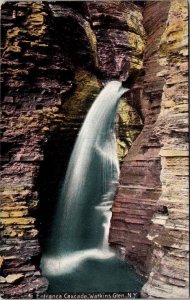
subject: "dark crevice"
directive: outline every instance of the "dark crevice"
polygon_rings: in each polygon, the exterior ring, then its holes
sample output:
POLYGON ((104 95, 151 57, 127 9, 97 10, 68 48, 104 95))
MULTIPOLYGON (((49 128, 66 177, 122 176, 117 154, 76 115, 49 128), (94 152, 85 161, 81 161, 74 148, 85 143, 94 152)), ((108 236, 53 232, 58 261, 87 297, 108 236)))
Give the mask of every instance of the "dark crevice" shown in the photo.
POLYGON ((45 241, 51 229, 52 217, 55 213, 57 201, 63 179, 65 175, 70 156, 77 136, 77 132, 72 131, 72 129, 65 126, 65 133, 64 133, 58 131, 53 133, 49 138, 47 142, 44 147, 44 159, 41 165, 39 174, 35 184, 38 188, 40 201, 39 206, 37 220, 37 225, 40 233, 39 238, 43 249, 45 246, 45 241))

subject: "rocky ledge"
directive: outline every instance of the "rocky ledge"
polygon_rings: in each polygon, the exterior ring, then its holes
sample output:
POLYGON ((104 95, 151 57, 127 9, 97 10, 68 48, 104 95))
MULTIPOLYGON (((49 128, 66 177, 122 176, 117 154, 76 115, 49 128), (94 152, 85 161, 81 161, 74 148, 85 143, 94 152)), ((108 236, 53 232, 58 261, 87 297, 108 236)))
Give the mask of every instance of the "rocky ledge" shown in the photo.
POLYGON ((147 43, 145 48, 144 65, 145 75, 135 81, 131 97, 140 97, 141 111, 144 116, 144 128, 133 144, 121 168, 120 185, 113 208, 113 213, 110 234, 110 243, 115 245, 122 256, 126 258, 142 273, 146 273, 148 280, 142 290, 142 296, 146 298, 189 298, 189 244, 188 175, 188 86, 188 59, 187 22, 188 18, 187 1, 176 1, 150 2, 145 5, 143 22, 147 35, 147 43))
POLYGON ((6 298, 30 298, 47 290, 48 282, 42 277, 39 265, 44 236, 48 233, 47 227, 54 209, 59 180, 64 174, 75 139, 89 107, 106 80, 121 79, 132 91, 123 99, 118 110, 116 126, 119 156, 122 164, 119 188, 113 206, 109 242, 126 260, 147 277, 147 282, 142 290, 142 296, 154 298, 188 297, 188 181, 188 147, 187 140, 188 126, 187 122, 188 110, 187 97, 188 54, 187 41, 187 1, 182 0, 161 1, 78 2, 5 2, 1 7, 2 25, 2 123, 1 206, 1 233, 0 263, 1 269, 0 280, 2 296, 6 298))

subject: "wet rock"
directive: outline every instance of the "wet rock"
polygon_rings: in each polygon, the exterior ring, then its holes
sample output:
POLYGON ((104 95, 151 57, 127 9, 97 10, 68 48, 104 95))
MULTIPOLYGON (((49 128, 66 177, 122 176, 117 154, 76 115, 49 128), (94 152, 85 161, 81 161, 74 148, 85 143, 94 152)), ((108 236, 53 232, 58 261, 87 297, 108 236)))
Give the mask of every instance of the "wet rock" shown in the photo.
MULTIPOLYGON (((66 166, 72 146, 89 107, 105 81, 115 78, 124 81, 128 80, 132 90, 127 96, 128 113, 134 112, 127 121, 129 126, 139 124, 137 131, 143 130, 138 137, 129 127, 130 137, 126 137, 124 133, 119 135, 121 156, 126 155, 126 138, 131 142, 135 139, 122 166, 120 184, 114 205, 110 236, 110 244, 117 245, 122 257, 130 261, 142 272, 150 274, 142 293, 147 297, 187 297, 188 271, 184 264, 188 259, 187 229, 188 223, 187 205, 188 201, 187 170, 188 163, 187 128, 188 99, 187 90, 187 10, 185 1, 174 0, 172 1, 149 1, 144 5, 138 5, 139 1, 109 2, 86 2, 76 8, 70 3, 66 3, 7 2, 2 5, 2 128, 2 163, 1 214, 2 244, 0 252, 3 257, 1 283, 3 296, 9 298, 32 298, 37 293, 42 293, 47 290, 48 283, 39 273, 39 256, 41 252, 39 241, 45 230, 39 221, 39 198, 43 197, 46 209, 50 202, 50 214, 55 197, 56 178, 63 176, 60 166, 66 166), (162 207, 167 207, 167 213, 162 207), (5 282, 5 275, 9 282, 5 282)), ((126 122, 125 116, 119 115, 126 122)))
POLYGON ((158 2, 156 3, 146 3, 143 14, 144 16, 143 23, 147 37, 147 41, 144 52, 144 66, 145 74, 136 79, 134 85, 128 98, 128 103, 137 109, 143 121, 143 128, 141 132, 133 143, 121 167, 120 184, 116 198, 113 207, 113 212, 109 240, 112 245, 121 245, 125 248, 126 258, 138 267, 141 273, 148 274, 151 269, 151 254, 150 241, 146 238, 150 229, 152 216, 157 209, 157 204, 161 191, 160 173, 161 169, 161 164, 159 155, 160 147, 160 143, 154 132, 154 126, 160 111, 162 93, 164 84, 163 78, 158 81, 157 72, 162 70, 159 64, 158 50, 161 37, 165 28, 168 15, 169 3, 164 3, 158 2), (154 22, 151 16, 155 15, 154 22))

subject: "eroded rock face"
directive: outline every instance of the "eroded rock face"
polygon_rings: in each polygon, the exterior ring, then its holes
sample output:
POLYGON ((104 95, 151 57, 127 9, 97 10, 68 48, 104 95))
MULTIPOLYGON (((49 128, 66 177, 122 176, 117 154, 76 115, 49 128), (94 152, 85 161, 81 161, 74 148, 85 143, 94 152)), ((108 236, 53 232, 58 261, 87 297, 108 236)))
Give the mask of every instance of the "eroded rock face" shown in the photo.
POLYGON ((131 2, 111 2, 107 3, 102 1, 94 2, 86 2, 86 7, 91 26, 96 35, 97 42, 98 62, 98 67, 104 80, 107 78, 118 78, 125 81, 132 72, 142 69, 142 56, 145 42, 144 39, 145 35, 144 28, 142 24, 142 9, 131 2))
POLYGON ((156 74, 166 81, 163 88, 161 107, 161 111, 157 120, 154 131, 162 145, 160 153, 162 170, 161 177, 162 190, 157 205, 165 209, 154 214, 151 227, 147 238, 153 242, 153 260, 151 272, 149 279, 143 290, 143 295, 150 297, 175 298, 189 298, 189 258, 188 254, 189 250, 189 210, 188 206, 189 198, 188 167, 188 81, 187 73, 188 71, 188 17, 187 1, 175 0, 171 2, 167 24, 166 28, 161 39, 159 63, 165 70, 156 74))
MULTIPOLYGON (((108 28, 95 27, 101 32, 100 41, 93 24, 93 10, 99 10, 99 3, 96 7, 86 2, 81 6, 76 5, 72 8, 72 3, 61 3, 53 4, 21 1, 23 2, 6 2, 2 7, 2 35, 3 39, 2 64, 3 91, 2 108, 2 173, 1 188, 2 205, 1 218, 2 229, 1 266, 1 291, 6 298, 32 298, 36 292, 40 293, 46 290, 48 283, 41 275, 39 268, 40 255, 46 224, 50 215, 42 213, 48 208, 51 213, 58 180, 63 174, 61 166, 66 166, 76 137, 88 109, 102 86, 101 81, 97 78, 97 74, 102 75, 107 68, 105 80, 115 77, 120 78, 122 68, 121 57, 123 61, 128 44, 132 43, 134 48, 134 36, 130 39, 127 25, 130 21, 130 14, 135 16, 135 22, 131 27, 141 28, 142 17, 140 8, 132 4, 128 7, 124 4, 125 17, 117 5, 113 7, 105 3, 101 4, 106 13, 111 16, 113 9, 117 11, 116 22, 114 26, 109 23, 108 28), (106 62, 102 48, 103 38, 109 32, 110 37, 107 42, 108 51, 114 45, 119 57, 113 51, 111 60, 117 70, 116 74, 111 71, 112 65, 106 62), (127 40, 126 45, 119 45, 125 35, 127 40), (116 41, 116 32, 121 39, 116 41), (127 14, 129 19, 125 20, 127 14)), ((139 55, 129 52, 127 58, 129 62, 139 55)), ((122 75, 129 72, 131 67, 129 63, 122 75)), ((140 36, 141 42, 143 48, 143 40, 140 36)), ((96 13, 96 19, 100 17, 96 13)))
POLYGON ((142 272, 146 271, 150 272, 147 282, 143 288, 142 297, 181 298, 188 298, 189 294, 188 283, 189 278, 188 259, 189 246, 188 241, 188 227, 189 213, 187 205, 188 201, 188 144, 187 140, 188 128, 188 108, 187 101, 188 95, 187 86, 187 1, 175 1, 167 2, 147 3, 144 10, 144 26, 148 35, 147 40, 144 63, 145 73, 143 84, 139 84, 138 79, 135 83, 132 92, 132 97, 142 95, 140 102, 142 114, 145 120, 143 130, 132 146, 123 164, 121 172, 120 185, 114 206, 110 236, 110 242, 119 246, 121 255, 127 257, 142 272), (155 17, 153 22, 152 17, 153 13, 155 17))
POLYGON ((154 132, 154 127, 160 110, 162 93, 164 84, 163 78, 158 78, 157 73, 163 69, 159 63, 159 57, 158 52, 160 40, 165 28, 168 15, 169 2, 150 2, 145 5, 143 16, 144 16, 143 23, 145 30, 147 34, 146 38, 147 42, 145 47, 144 58, 144 75, 137 78, 133 86, 128 102, 133 106, 138 108, 144 121, 144 126, 142 131, 133 144, 127 155, 121 168, 120 183, 117 195, 114 203, 109 240, 111 245, 115 246, 125 252, 125 257, 144 274, 148 274, 151 268, 151 258, 152 252, 151 241, 146 237, 150 229, 152 215, 158 209, 156 204, 161 192, 161 186, 160 177, 161 165, 159 153, 161 145, 159 140, 154 132))
MULTIPOLYGON (((1 182, 2 208, 1 214, 2 242, 0 262, 1 268, 0 280, 2 294, 7 298, 31 298, 37 293, 47 290, 48 283, 41 275, 39 268, 40 255, 44 236, 51 213, 44 214, 44 210, 48 207, 49 212, 53 211, 55 192, 59 183, 57 178, 62 178, 75 139, 89 107, 105 82, 115 78, 126 82, 132 88, 126 99, 127 107, 128 128, 131 132, 130 140, 137 129, 143 129, 126 156, 122 166, 119 190, 113 208, 113 214, 110 232, 110 244, 121 250, 123 254, 139 271, 151 275, 142 291, 146 297, 168 297, 172 295, 186 296, 187 272, 185 265, 187 258, 187 148, 186 144, 187 118, 187 49, 186 33, 187 15, 186 2, 178 0, 159 2, 134 1, 103 2, 58 2, 54 3, 20 2, 6 2, 2 7, 2 71, 3 75, 2 114, 2 178, 1 182), (177 261, 177 273, 173 267, 177 261), (129 117, 128 113, 133 111, 133 115, 129 117)), ((121 143, 126 137, 123 132, 118 137, 121 143)))
POLYGON ((39 271, 39 260, 40 246, 37 236, 38 232, 35 223, 35 216, 39 201, 38 193, 34 186, 34 182, 39 169, 40 163, 44 157, 42 146, 46 142, 48 134, 54 126, 62 127, 64 120, 64 114, 59 110, 61 103, 60 94, 71 90, 73 77, 70 65, 65 59, 61 48, 50 36, 51 27, 47 28, 47 9, 43 4, 37 3, 17 2, 19 3, 7 3, 3 5, 2 13, 3 41, 2 65, 3 81, 3 96, 1 109, 2 113, 2 129, 3 133, 2 144, 1 197, 1 212, 2 242, 1 251, 3 258, 1 274, 5 281, 0 289, 4 297, 23 298, 31 298, 36 291, 42 292, 46 290, 48 283, 41 275, 39 271), (16 273, 22 274, 16 285, 9 277, 16 273), (64 76, 68 77, 66 81, 59 80, 64 76))

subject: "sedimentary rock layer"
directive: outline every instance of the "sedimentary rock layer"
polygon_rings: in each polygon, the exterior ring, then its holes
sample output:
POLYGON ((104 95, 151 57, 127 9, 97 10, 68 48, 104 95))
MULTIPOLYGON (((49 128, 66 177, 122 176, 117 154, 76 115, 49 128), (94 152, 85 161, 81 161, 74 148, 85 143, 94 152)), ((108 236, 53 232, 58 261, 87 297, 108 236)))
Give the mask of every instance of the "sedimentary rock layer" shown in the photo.
POLYGON ((151 241, 146 237, 150 229, 152 215, 157 209, 157 204, 161 191, 160 173, 161 169, 161 165, 159 153, 161 147, 160 142, 154 132, 155 123, 160 112, 161 100, 164 83, 164 79, 156 76, 163 68, 159 63, 159 54, 158 52, 160 40, 165 28, 168 15, 169 1, 163 2, 150 2, 146 3, 143 13, 143 23, 146 34, 146 44, 144 54, 144 74, 135 80, 131 93, 128 100, 131 105, 138 108, 144 121, 144 126, 141 133, 132 145, 132 146, 122 165, 118 192, 114 203, 109 240, 111 245, 122 246, 122 250, 125 254, 126 258, 132 263, 144 274, 148 274, 151 268, 151 258, 152 250, 151 241))
POLYGON ((40 248, 37 236, 38 232, 36 226, 35 212, 38 207, 39 199, 37 191, 34 187, 35 179, 39 169, 40 162, 44 158, 42 147, 46 142, 48 132, 55 126, 61 127, 64 120, 63 114, 58 112, 61 102, 59 94, 71 89, 70 75, 65 83, 60 82, 60 78, 66 74, 67 70, 61 48, 50 37, 47 27, 47 12, 43 4, 37 3, 15 2, 3 4, 2 13, 3 48, 2 59, 3 96, 1 109, 2 115, 2 159, 1 182, 1 216, 2 242, 1 251, 2 255, 1 276, 2 285, 1 290, 5 297, 22 298, 31 298, 35 291, 41 292, 47 289, 47 282, 41 275, 39 268, 39 258, 40 248), (52 47, 48 46, 53 43, 52 47))
POLYGON ((189 246, 188 242, 189 232, 188 222, 189 218, 188 201, 188 106, 187 102, 188 96, 187 74, 188 70, 187 13, 187 1, 175 1, 168 2, 157 2, 147 3, 144 10, 144 24, 147 35, 144 64, 145 72, 144 81, 138 94, 136 89, 137 81, 134 86, 134 95, 143 94, 140 102, 145 120, 145 124, 142 132, 132 146, 123 164, 121 173, 120 184, 113 210, 112 224, 110 234, 110 242, 122 246, 120 250, 141 272, 147 271, 151 273, 142 291, 142 296, 150 298, 188 298, 189 294, 188 283, 189 279, 188 258, 189 246), (154 13, 155 19, 151 19, 154 13))
POLYGON ((189 209, 188 205, 189 199, 188 166, 189 162, 188 157, 188 74, 188 16, 187 1, 175 0, 171 1, 167 25, 161 39, 159 64, 165 69, 156 75, 164 79, 165 83, 163 89, 161 109, 159 116, 156 122, 154 131, 159 140, 162 145, 160 152, 162 170, 161 173, 161 183, 162 187, 160 196, 157 205, 160 207, 164 207, 167 214, 162 211, 157 212, 153 217, 151 227, 148 235, 148 239, 153 242, 153 258, 151 272, 148 281, 143 289, 143 295, 150 297, 175 298, 189 298, 189 244, 188 240, 189 236, 189 209))
MULTIPOLYGON (((188 252, 187 234, 188 216, 187 204, 188 200, 187 113, 187 2, 183 0, 169 1, 127 1, 107 2, 103 1, 75 2, 6 2, 2 7, 2 160, 1 192, 2 202, 1 218, 2 240, 0 264, 1 268, 0 282, 2 294, 7 298, 31 298, 37 293, 47 290, 47 280, 42 277, 39 266, 44 237, 48 232, 48 228, 55 205, 59 182, 63 177, 75 139, 86 114, 93 100, 107 80, 120 79, 132 89, 126 98, 127 112, 135 111, 130 122, 123 127, 130 131, 132 127, 143 130, 132 145, 122 165, 119 189, 115 200, 109 238, 110 244, 120 250, 123 256, 135 266, 137 270, 149 276, 141 294, 146 297, 187 297, 188 272, 187 268, 188 252)), ((123 129, 119 139, 126 139, 123 129)), ((125 114, 123 123, 128 122, 125 114)))
POLYGON ((32 298, 35 293, 40 293, 46 290, 48 283, 41 275, 39 265, 44 235, 48 233, 48 228, 55 205, 56 194, 58 190, 59 180, 63 177, 75 139, 88 109, 101 87, 101 79, 121 78, 132 71, 139 70, 142 66, 142 51, 144 46, 141 8, 131 3, 116 4, 106 3, 84 3, 80 5, 68 2, 52 4, 36 2, 23 2, 6 2, 2 7, 2 130, 2 137, 1 202, 2 206, 1 215, 2 242, 1 253, 1 291, 5 298, 32 298), (127 53, 127 63, 123 72, 123 64, 125 64, 125 53, 127 53), (110 60, 106 57, 110 50, 114 51, 109 56, 110 60))

